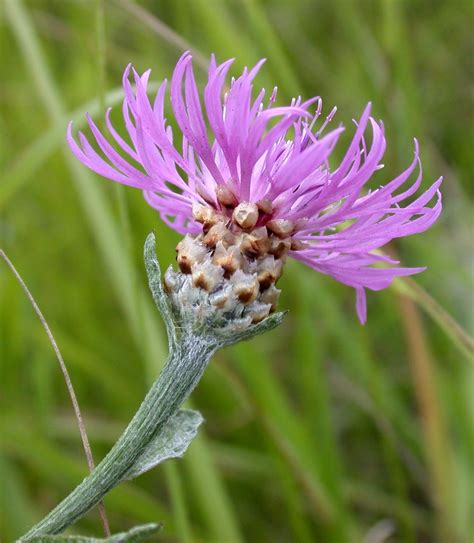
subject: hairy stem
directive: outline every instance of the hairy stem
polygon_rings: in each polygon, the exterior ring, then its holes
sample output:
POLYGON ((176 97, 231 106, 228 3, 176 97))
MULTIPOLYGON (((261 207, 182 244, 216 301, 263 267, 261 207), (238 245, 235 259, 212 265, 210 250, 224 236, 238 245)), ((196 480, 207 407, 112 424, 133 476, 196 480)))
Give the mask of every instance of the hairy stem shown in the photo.
POLYGON ((108 454, 89 476, 84 479, 57 507, 20 539, 20 541, 27 541, 34 536, 60 533, 82 516, 101 500, 103 496, 119 483, 141 454, 149 442, 160 430, 186 399, 198 383, 212 356, 217 349, 217 345, 209 341, 209 338, 188 334, 182 337, 170 354, 167 364, 151 388, 129 425, 108 454))

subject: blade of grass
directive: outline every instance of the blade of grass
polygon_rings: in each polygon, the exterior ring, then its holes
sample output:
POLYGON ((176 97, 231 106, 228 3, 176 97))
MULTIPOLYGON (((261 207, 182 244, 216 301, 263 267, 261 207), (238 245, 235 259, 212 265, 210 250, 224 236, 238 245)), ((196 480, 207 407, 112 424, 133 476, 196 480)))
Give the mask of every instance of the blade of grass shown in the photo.
POLYGON ((24 474, 19 471, 16 465, 0 453, 0 479, 2 482, 2 488, 0 492, 0 510, 4 516, 8 518, 8 525, 4 525, 0 522, 1 534, 5 540, 11 541, 15 540, 17 536, 21 534, 25 526, 33 523, 35 518, 33 505, 28 495, 26 482, 24 479, 24 474))
MULTIPOLYGON (((338 310, 338 304, 328 289, 314 288, 315 278, 311 276, 311 270, 303 269, 294 271, 299 275, 298 287, 306 284, 306 288, 295 290, 291 296, 297 299, 304 295, 308 303, 313 308, 318 307, 318 313, 324 315, 324 325, 336 339, 336 343, 342 354, 342 362, 349 367, 353 366, 354 378, 362 379, 372 399, 382 413, 386 414, 389 420, 397 421, 397 429, 402 428, 406 434, 409 424, 404 422, 401 426, 401 421, 409 421, 408 416, 394 402, 394 396, 389 393, 389 385, 384 378, 381 369, 374 359, 362 330, 358 328, 359 338, 352 330, 346 321, 345 314, 338 310)), ((387 432, 385 425, 378 425, 381 437, 381 448, 388 471, 391 476, 391 482, 393 489, 400 501, 407 500, 407 484, 395 446, 392 433, 387 432)), ((400 517, 399 521, 404 531, 404 535, 408 537, 407 541, 413 540, 413 525, 410 517, 400 517)), ((414 435, 410 440, 410 444, 414 442, 414 435)))
POLYGON ((113 361, 109 366, 94 352, 79 342, 78 339, 65 332, 62 328, 56 325, 55 335, 62 347, 62 351, 69 362, 69 366, 86 375, 88 379, 101 383, 108 395, 115 400, 114 405, 123 405, 122 397, 128 397, 140 401, 143 387, 138 383, 132 382, 119 372, 114 371, 113 361))
POLYGON ((318 344, 317 319, 311 297, 307 297, 307 292, 311 291, 312 280, 306 274, 298 283, 299 287, 294 299, 295 311, 294 332, 291 339, 291 347, 294 359, 299 361, 300 389, 304 395, 304 401, 302 408, 306 414, 312 413, 312 427, 317 428, 320 469, 321 476, 338 509, 338 523, 341 529, 340 538, 350 539, 349 534, 352 533, 352 539, 356 539, 350 513, 343 498, 343 468, 338 445, 336 441, 334 420, 332 420, 333 408, 329 394, 326 369, 323 362, 323 354, 318 344))
MULTIPOLYGON (((272 426, 269 418, 257 404, 239 375, 228 365, 220 364, 215 369, 226 380, 226 387, 231 388, 239 392, 235 395, 235 400, 241 404, 241 413, 249 414, 256 413, 266 431, 266 442, 269 454, 272 458, 266 459, 264 464, 267 469, 266 478, 274 477, 274 471, 278 469, 279 477, 279 484, 283 490, 280 494, 281 499, 284 503, 285 510, 297 541, 311 541, 311 527, 306 515, 307 509, 307 496, 312 500, 317 500, 318 491, 305 475, 305 469, 300 467, 299 460, 296 458, 296 469, 288 460, 288 449, 285 438, 278 429, 272 426), (280 453, 275 454, 275 443, 280 453), (300 487, 306 491, 300 491, 300 487)), ((247 469, 255 469, 256 458, 252 458, 252 465, 247 469)), ((290 455, 293 460, 294 455, 290 455)))
MULTIPOLYGON (((312 543, 314 540, 310 523, 307 521, 306 508, 306 498, 300 490, 299 485, 288 466, 286 460, 281 456, 275 455, 274 470, 271 475, 272 479, 276 474, 281 494, 285 500, 285 505, 293 533, 292 540, 302 543, 312 543)), ((274 441, 267 433, 267 444, 270 454, 274 446, 274 441)))
MULTIPOLYGON (((366 18, 355 2, 347 1, 349 2, 335 2, 332 6, 344 38, 347 42, 348 47, 352 47, 354 51, 363 51, 359 58, 357 77, 360 85, 365 87, 360 94, 363 95, 363 100, 366 101, 368 96, 376 97, 384 87, 387 76, 387 64, 382 51, 370 27, 367 23, 366 18)), ((352 64, 350 57, 346 57, 347 61, 352 64)))
POLYGON ((298 78, 276 33, 273 26, 266 16, 259 1, 260 0, 243 0, 243 4, 247 13, 248 18, 254 30, 255 40, 262 44, 262 50, 266 52, 270 64, 278 75, 286 94, 292 96, 297 95, 300 91, 301 86, 298 78))
POLYGON ((474 361, 474 340, 462 326, 420 285, 410 278, 398 279, 393 283, 393 288, 399 293, 415 302, 426 311, 426 312, 440 327, 452 341, 455 346, 468 358, 474 361))
MULTIPOLYGON (((65 130, 65 120, 73 120, 76 128, 81 129, 86 125, 85 113, 90 113, 93 117, 102 112, 99 100, 96 98, 65 114, 50 128, 24 149, 19 154, 5 170, 2 174, 2 182, 0 186, 0 210, 8 205, 11 198, 21 190, 26 183, 35 180, 34 175, 56 150, 64 144, 65 130)), ((111 106, 118 104, 123 100, 123 91, 121 87, 107 92, 105 96, 105 102, 111 106)), ((150 83, 149 88, 150 92, 156 91, 159 86, 155 83, 150 83)))
MULTIPOLYGON (((97 64, 97 87, 99 106, 101 112, 106 112, 106 103, 105 99, 107 82, 106 71, 107 63, 105 13, 105 7, 104 0, 96 0, 95 13, 95 26, 96 42, 97 64)), ((124 245, 128 253, 132 255, 132 237, 125 195, 124 187, 118 183, 114 183, 114 188, 119 216, 119 220, 124 241, 124 245)), ((104 124, 102 120, 98 123, 99 128, 102 128, 104 124)))
POLYGON ((192 534, 191 526, 182 484, 181 477, 178 466, 175 462, 171 461, 163 463, 163 468, 167 480, 168 488, 170 493, 174 519, 175 524, 178 537, 182 543, 192 543, 196 540, 192 534))
MULTIPOLYGON (((62 448, 57 448, 35 427, 24 413, 19 412, 0 419, 0 432, 5 441, 4 451, 16 461, 20 462, 24 471, 31 469, 35 476, 44 479, 47 486, 55 486, 61 493, 66 491, 83 478, 83 465, 62 448), (34 448, 30 447, 32 443, 36 444, 34 448)), ((119 520, 130 517, 139 522, 157 518, 169 527, 171 536, 173 523, 169 512, 148 492, 141 489, 136 485, 125 483, 107 496, 107 504, 110 516, 113 514, 119 520)))
POLYGON ((96 0, 95 15, 96 53, 97 51, 97 88, 100 110, 105 112, 106 105, 105 101, 106 77, 106 65, 107 61, 106 56, 106 38, 105 15, 105 6, 103 0, 96 0))
POLYGON ((173 30, 162 21, 138 4, 127 0, 116 0, 117 4, 127 11, 138 20, 162 38, 163 40, 177 48, 181 53, 188 50, 192 52, 194 60, 199 67, 206 71, 208 67, 208 59, 194 46, 173 30))
POLYGON ((380 395, 374 395, 372 389, 373 369, 378 367, 377 360, 367 344, 367 338, 363 336, 364 332, 354 316, 353 307, 348 314, 342 309, 344 302, 330 289, 326 278, 315 276, 312 271, 291 262, 292 268, 291 273, 297 274, 298 280, 293 282, 289 287, 294 289, 289 296, 297 296, 293 285, 298 285, 299 281, 303 281, 302 277, 306 277, 312 288, 304 293, 309 297, 317 314, 324 316, 322 323, 333 342, 326 345, 331 351, 331 356, 342 363, 341 369, 351 372, 357 382, 362 383, 363 387, 368 390, 378 409, 387 415, 394 425, 398 434, 412 447, 416 444, 417 431, 411 420, 411 416, 404 401, 390 393, 392 385, 385 380, 379 385, 383 387, 380 395))
POLYGON ((238 24, 235 16, 229 8, 229 4, 224 2, 209 2, 206 0, 186 0, 181 3, 178 9, 188 9, 191 13, 196 22, 206 32, 206 43, 209 53, 215 50, 220 58, 236 58, 235 64, 238 69, 249 63, 256 62, 260 56, 254 42, 249 38, 247 33, 243 32, 238 28, 238 24))
MULTIPOLYGON (((49 326, 45 318, 38 305, 23 279, 13 264, 4 251, 0 248, 0 257, 4 260, 25 293, 47 335, 59 364, 71 401, 79 430, 84 451, 89 471, 92 472, 95 466, 93 456, 82 415, 70 376, 61 353, 49 326)), ((106 536, 111 536, 107 515, 102 501, 98 503, 98 509, 106 536)))
POLYGON ((346 495, 356 507, 374 511, 387 517, 392 517, 394 514, 399 517, 405 517, 409 516, 413 517, 413 521, 419 533, 421 531, 430 533, 432 519, 429 514, 422 508, 409 502, 401 500, 391 493, 389 494, 382 492, 372 485, 360 480, 350 480, 346 482, 346 495))
POLYGON ((416 307, 413 302, 405 298, 400 298, 400 309, 402 316, 402 325, 407 338, 408 354, 408 360, 412 372, 416 397, 420 414, 420 422, 424 438, 425 450, 430 476, 432 501, 438 511, 438 541, 463 541, 462 537, 454 523, 456 504, 455 498, 456 494, 452 484, 451 458, 448 434, 445 427, 435 382, 434 366, 425 337, 422 323, 416 307))
MULTIPOLYGON (((106 264, 125 314, 128 319, 133 335, 149 359, 156 361, 165 358, 165 349, 162 338, 156 335, 143 338, 141 332, 140 317, 136 311, 137 300, 144 297, 143 290, 135 294, 135 272, 132 264, 123 250, 121 241, 113 217, 103 193, 98 186, 94 184, 91 176, 73 158, 65 148, 65 159, 70 171, 90 225, 106 264)), ((17 38, 27 65, 31 72, 47 110, 55 123, 65 125, 62 102, 50 75, 34 30, 22 2, 8 0, 5 5, 7 17, 17 38)), ((146 317, 157 323, 157 319, 148 303, 146 317)), ((154 329, 160 329, 158 325, 154 329)))
POLYGON ((193 484, 194 490, 198 497, 198 505, 216 541, 232 543, 244 541, 233 513, 232 505, 229 499, 222 481, 215 467, 215 463, 208 442, 203 433, 199 433, 190 446, 183 462, 193 484))
POLYGON ((405 25, 403 12, 405 8, 399 3, 392 0, 385 0, 381 2, 382 14, 381 24, 384 28, 383 36, 385 43, 385 51, 390 62, 393 73, 392 83, 396 86, 396 94, 397 98, 394 102, 397 114, 394 119, 398 126, 397 134, 399 146, 403 145, 403 141, 406 136, 413 137, 421 128, 422 97, 419 91, 419 86, 416 81, 412 64, 411 44, 408 36, 405 31, 405 25))
POLYGON ((266 429, 275 441, 287 462, 297 470, 297 476, 307 492, 317 516, 323 521, 329 523, 335 519, 334 503, 330 494, 322 483, 320 474, 315 461, 317 453, 311 443, 312 439, 307 435, 306 430, 295 415, 280 385, 271 373, 271 363, 263 353, 259 352, 259 364, 253 364, 252 347, 244 343, 236 346, 233 352, 239 359, 239 369, 245 377, 246 382, 251 391, 251 396, 259 412, 266 429))

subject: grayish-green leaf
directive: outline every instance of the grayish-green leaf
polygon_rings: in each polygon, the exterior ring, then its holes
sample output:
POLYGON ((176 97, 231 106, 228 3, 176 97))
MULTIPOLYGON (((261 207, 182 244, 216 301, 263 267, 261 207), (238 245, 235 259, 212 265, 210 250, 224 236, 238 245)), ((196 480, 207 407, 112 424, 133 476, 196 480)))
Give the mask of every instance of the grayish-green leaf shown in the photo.
POLYGON ((176 348, 178 343, 177 331, 175 325, 172 307, 163 287, 160 266, 156 254, 156 242, 154 233, 150 233, 146 239, 144 249, 144 259, 148 277, 150 289, 155 303, 162 316, 166 326, 169 345, 169 349, 172 350, 176 348))
POLYGON ((232 334, 226 333, 228 330, 218 331, 214 332, 219 341, 219 346, 221 347, 233 345, 241 341, 249 340, 257 335, 264 333, 273 329, 282 323, 287 311, 271 314, 262 321, 243 330, 236 332, 234 331, 232 334))
POLYGON ((153 468, 162 462, 169 459, 182 457, 186 451, 189 445, 196 435, 198 428, 203 423, 203 418, 199 412, 193 410, 183 409, 176 413, 150 442, 142 454, 126 474, 123 479, 132 479, 140 475, 153 468))
POLYGON ((156 534, 161 528, 160 524, 151 523, 145 525, 137 526, 126 532, 121 532, 106 538, 96 538, 83 536, 43 535, 34 537, 30 540, 34 543, 140 543, 148 541, 150 537, 156 534))

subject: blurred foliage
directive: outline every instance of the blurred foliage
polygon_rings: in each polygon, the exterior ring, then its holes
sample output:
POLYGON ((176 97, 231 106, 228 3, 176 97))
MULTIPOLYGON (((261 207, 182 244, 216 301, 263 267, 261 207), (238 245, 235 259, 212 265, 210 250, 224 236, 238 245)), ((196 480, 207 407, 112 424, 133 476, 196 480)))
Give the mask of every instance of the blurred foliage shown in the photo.
MULTIPOLYGON (((464 327, 472 330, 473 304, 469 266, 472 249, 473 143, 472 103, 472 2, 419 0, 171 0, 131 2, 124 0, 2 0, 0 7, 0 52, 2 79, 0 90, 0 244, 20 271, 45 314, 67 362, 85 418, 96 459, 103 456, 128 421, 163 362, 166 351, 163 329, 146 292, 141 252, 146 233, 156 228, 161 263, 172 262, 178 236, 162 225, 137 191, 122 189, 89 173, 72 159, 64 143, 65 123, 86 105, 95 115, 113 102, 117 120, 120 114, 118 89, 124 67, 130 60, 141 71, 151 67, 154 82, 168 76, 185 46, 207 58, 213 51, 219 60, 236 56, 235 70, 268 58, 257 83, 270 88, 278 84, 280 104, 295 96, 323 96, 327 113, 337 103, 339 119, 350 124, 370 99, 386 126, 388 150, 379 181, 388 179, 411 161, 413 136, 420 139, 426 186, 438 175, 445 175, 443 217, 428 233, 401 241, 395 249, 407 266, 427 265, 429 270, 415 279, 464 327)), ((292 262, 281 281, 282 307, 291 310, 279 331, 224 351, 215 360, 192 399, 207 421, 184 460, 174 461, 113 491, 104 501, 115 533, 141 522, 165 522, 161 541, 180 542, 433 542, 467 542, 472 534, 474 445, 473 364, 444 331, 415 304, 392 289, 369 296, 369 323, 362 328, 355 317, 353 291, 292 262)), ((18 284, 0 261, 0 538, 11 542, 57 503, 87 472, 68 395, 49 342, 18 284)), ((74 532, 101 535, 99 516, 94 510, 75 527, 74 532)), ((201 82, 206 72, 196 67, 201 82)))

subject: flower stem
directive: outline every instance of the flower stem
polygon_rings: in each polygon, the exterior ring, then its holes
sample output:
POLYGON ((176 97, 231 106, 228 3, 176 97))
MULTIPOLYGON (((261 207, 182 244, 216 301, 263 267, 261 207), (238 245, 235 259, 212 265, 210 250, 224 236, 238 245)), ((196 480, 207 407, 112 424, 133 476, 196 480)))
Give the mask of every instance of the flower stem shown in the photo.
MULTIPOLYGON (((205 318, 212 305, 206 297, 197 305, 184 296, 176 292, 177 300, 172 301, 162 287, 160 267, 156 255, 154 233, 146 238, 144 254, 150 289, 157 307, 161 313, 167 328, 170 354, 167 363, 148 393, 129 425, 102 462, 53 510, 18 541, 27 542, 36 536, 59 534, 99 503, 104 495, 125 479, 143 472, 140 462, 146 454, 146 448, 158 439, 169 439, 165 427, 199 382, 212 356, 218 349, 250 338, 274 328, 282 322, 285 313, 274 313, 256 324, 252 324, 231 312, 221 314, 217 311, 205 318), (177 307, 176 303, 185 305, 177 307)), ((147 457, 145 462, 150 470, 150 461, 147 457)), ((194 295, 203 296, 198 290, 194 295)), ((179 278, 182 284, 185 279, 179 278)))
POLYGON ((150 441, 176 412, 198 383, 218 345, 205 336, 188 334, 182 336, 171 352, 166 365, 146 396, 131 422, 108 454, 89 476, 84 479, 57 507, 19 540, 24 542, 30 540, 33 536, 60 533, 82 516, 100 501, 104 495, 121 482, 150 441))

